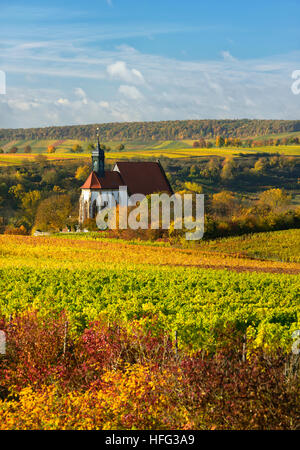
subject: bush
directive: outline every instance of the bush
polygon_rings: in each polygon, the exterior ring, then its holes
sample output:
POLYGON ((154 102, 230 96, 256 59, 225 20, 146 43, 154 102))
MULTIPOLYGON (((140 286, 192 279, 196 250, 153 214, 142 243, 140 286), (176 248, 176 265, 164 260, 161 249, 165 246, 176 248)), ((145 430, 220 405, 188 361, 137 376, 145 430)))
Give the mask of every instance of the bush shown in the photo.
POLYGON ((5 229, 4 234, 11 235, 28 235, 28 233, 25 227, 22 225, 19 227, 15 227, 11 225, 8 225, 5 229))
POLYGON ((264 354, 261 350, 250 356, 244 362, 241 354, 233 348, 228 347, 211 357, 204 358, 200 355, 185 359, 181 364, 184 390, 183 395, 186 400, 186 408, 193 413, 191 419, 196 429, 229 429, 236 430, 297 429, 298 425, 297 411, 299 407, 299 378, 295 379, 289 383, 284 372, 286 358, 280 354, 271 357, 264 354))
POLYGON ((92 218, 89 218, 85 220, 82 225, 82 228, 89 231, 94 232, 98 231, 99 233, 99 229, 97 225, 96 220, 92 218))
POLYGON ((291 357, 276 349, 276 353, 267 353, 260 349, 250 351, 244 348, 241 332, 235 329, 216 330, 219 342, 216 351, 191 353, 177 349, 169 335, 157 326, 157 319, 152 315, 143 317, 143 324, 134 320, 125 325, 106 323, 105 316, 91 324, 80 336, 76 337, 68 330, 66 315, 50 313, 43 317, 34 310, 8 320, 0 319, 0 328, 6 331, 7 339, 7 354, 0 359, 0 403, 1 429, 216 429, 297 429, 299 425, 299 363, 293 366, 293 370, 287 370, 291 357))

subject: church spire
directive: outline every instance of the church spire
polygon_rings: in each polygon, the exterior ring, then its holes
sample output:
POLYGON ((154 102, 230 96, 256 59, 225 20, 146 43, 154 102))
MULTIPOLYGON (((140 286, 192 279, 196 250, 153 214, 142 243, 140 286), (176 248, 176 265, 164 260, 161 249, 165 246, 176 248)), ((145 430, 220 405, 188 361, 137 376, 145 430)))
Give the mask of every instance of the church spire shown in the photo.
POLYGON ((97 128, 97 134, 96 132, 97 138, 97 150, 100 151, 100 147, 99 134, 99 128, 97 128))
POLYGON ((104 177, 105 173, 104 165, 104 161, 105 157, 104 152, 101 148, 99 137, 99 128, 97 128, 97 145, 95 149, 93 149, 92 154, 92 170, 100 177, 104 177))

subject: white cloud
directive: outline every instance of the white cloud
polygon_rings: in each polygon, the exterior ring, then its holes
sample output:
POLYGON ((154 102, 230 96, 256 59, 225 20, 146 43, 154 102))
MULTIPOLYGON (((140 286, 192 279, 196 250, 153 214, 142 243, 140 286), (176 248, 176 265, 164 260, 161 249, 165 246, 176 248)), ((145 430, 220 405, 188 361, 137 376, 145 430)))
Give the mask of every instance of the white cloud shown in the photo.
POLYGON ((68 99, 64 98, 59 98, 56 102, 56 104, 61 105, 67 106, 70 105, 70 101, 68 99))
POLYGON ((4 72, 0 70, 0 95, 5 95, 6 93, 6 76, 5 72, 4 72))
POLYGON ((110 106, 109 102, 105 101, 100 101, 99 104, 99 106, 106 109, 110 107, 110 106))
POLYGON ((233 62, 237 61, 237 59, 232 56, 229 51, 222 51, 221 54, 222 55, 224 60, 226 61, 233 62))
POLYGON ((246 118, 294 119, 299 117, 300 95, 293 95, 291 91, 292 82, 291 73, 299 68, 300 52, 270 58, 247 60, 237 60, 228 52, 224 51, 222 60, 183 61, 165 57, 140 53, 135 49, 126 45, 119 46, 110 51, 89 49, 82 43, 76 47, 72 44, 56 41, 46 46, 39 47, 39 53, 33 45, 22 49, 15 45, 11 51, 0 48, 0 56, 6 65, 0 68, 7 72, 7 94, 0 96, 0 105, 1 127, 23 127, 103 122, 129 120, 158 120, 216 118, 246 118), (23 85, 15 89, 11 84, 11 74, 30 74, 29 78, 23 77, 23 85), (58 85, 59 89, 41 89, 47 85, 58 85))
POLYGON ((121 85, 119 88, 119 93, 123 94, 126 97, 130 99, 137 100, 143 99, 143 96, 141 92, 134 86, 125 85, 121 85))
POLYGON ((126 62, 122 61, 118 61, 114 63, 107 66, 107 71, 110 76, 114 78, 121 79, 121 80, 135 84, 140 84, 144 83, 144 78, 141 72, 135 68, 131 69, 128 68, 126 62))
POLYGON ((74 91, 75 95, 79 97, 80 98, 86 98, 86 94, 82 88, 78 87, 74 89, 74 91))
POLYGON ((78 87, 74 89, 74 92, 76 96, 80 98, 83 104, 87 104, 88 102, 86 94, 82 88, 78 87))
POLYGON ((21 49, 25 49, 23 50, 30 49, 37 49, 44 48, 49 46, 49 43, 47 42, 26 42, 28 43, 20 44, 19 47, 21 49))
POLYGON ((9 98, 7 101, 7 105, 11 108, 16 111, 21 111, 22 113, 27 111, 31 111, 39 106, 39 104, 36 100, 32 99, 26 99, 26 97, 22 97, 18 98, 9 98))

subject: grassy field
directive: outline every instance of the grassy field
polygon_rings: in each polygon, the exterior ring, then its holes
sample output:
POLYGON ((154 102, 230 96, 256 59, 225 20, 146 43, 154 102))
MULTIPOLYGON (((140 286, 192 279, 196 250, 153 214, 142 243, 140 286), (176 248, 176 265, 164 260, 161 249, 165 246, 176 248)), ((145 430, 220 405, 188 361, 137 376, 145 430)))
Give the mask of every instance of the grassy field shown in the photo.
MULTIPOLYGON (((215 156, 227 157, 243 154, 276 153, 289 156, 300 156, 300 146, 294 145, 273 147, 275 146, 267 146, 251 148, 237 148, 233 147, 219 148, 192 148, 192 140, 183 140, 181 141, 154 141, 142 143, 140 142, 127 142, 125 151, 117 151, 118 142, 106 142, 104 143, 112 149, 106 155, 108 159, 123 159, 146 158, 158 159, 162 157, 179 159, 183 158, 215 156)), ((1 144, 6 153, 12 146, 16 146, 20 150, 15 154, 4 153, 0 155, 0 165, 4 166, 18 164, 25 160, 31 160, 37 154, 47 154, 47 149, 50 144, 56 146, 56 154, 46 155, 50 159, 54 160, 82 158, 89 157, 90 153, 85 151, 79 154, 70 153, 74 144, 80 144, 85 150, 88 143, 78 140, 37 140, 35 141, 17 141, 5 142, 1 144), (30 145, 32 149, 32 154, 23 153, 25 145, 30 145)))
MULTIPOLYGON (((126 151, 111 151, 105 153, 108 160, 113 160, 145 158, 157 159, 162 158, 173 158, 177 159, 198 157, 217 156, 225 157, 238 156, 242 154, 277 153, 281 155, 292 156, 300 156, 300 146, 259 147, 253 148, 214 148, 206 149, 181 148, 171 147, 171 143, 169 148, 162 146, 143 148, 132 148, 128 145, 126 151)), ((46 149, 48 145, 56 143, 54 141, 42 141, 47 145, 39 147, 36 145, 43 145, 40 143, 32 146, 32 154, 24 153, 17 153, 13 154, 7 153, 0 154, 0 166, 4 166, 21 164, 24 161, 32 161, 37 154, 45 154, 49 160, 78 159, 90 158, 90 152, 76 153, 70 153, 71 145, 67 141, 59 146, 54 154, 47 154, 46 149)))

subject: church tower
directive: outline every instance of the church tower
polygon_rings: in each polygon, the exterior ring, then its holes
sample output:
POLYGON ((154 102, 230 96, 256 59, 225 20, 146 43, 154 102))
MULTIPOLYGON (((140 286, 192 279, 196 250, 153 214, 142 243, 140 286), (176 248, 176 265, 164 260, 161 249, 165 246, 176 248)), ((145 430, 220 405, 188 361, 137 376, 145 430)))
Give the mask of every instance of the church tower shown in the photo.
POLYGON ((99 128, 97 128, 97 145, 92 151, 92 171, 85 182, 81 187, 81 193, 79 201, 79 226, 82 227, 87 220, 96 218, 99 211, 106 207, 114 207, 122 202, 128 202, 128 196, 121 199, 120 196, 125 193, 120 192, 120 187, 127 187, 127 191, 129 195, 137 193, 147 195, 157 192, 167 192, 172 196, 173 192, 162 167, 159 162, 141 162, 125 161, 117 162, 112 170, 105 170, 105 157, 104 150, 101 149, 99 138, 99 128))
POLYGON ((93 149, 92 154, 92 171, 94 171, 97 175, 97 176, 101 178, 104 177, 105 173, 104 161, 105 159, 104 151, 101 149, 99 139, 99 128, 97 128, 97 145, 95 149, 93 149))

